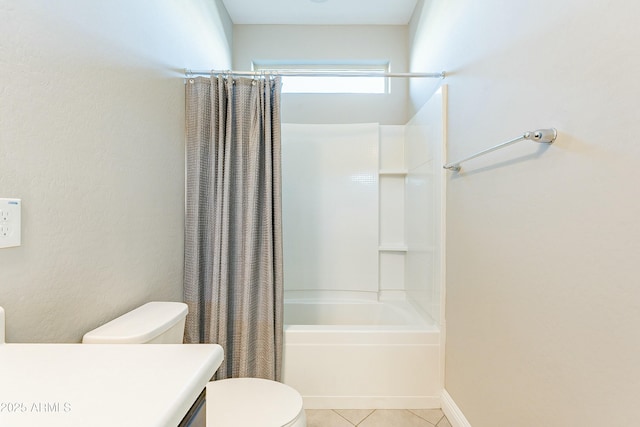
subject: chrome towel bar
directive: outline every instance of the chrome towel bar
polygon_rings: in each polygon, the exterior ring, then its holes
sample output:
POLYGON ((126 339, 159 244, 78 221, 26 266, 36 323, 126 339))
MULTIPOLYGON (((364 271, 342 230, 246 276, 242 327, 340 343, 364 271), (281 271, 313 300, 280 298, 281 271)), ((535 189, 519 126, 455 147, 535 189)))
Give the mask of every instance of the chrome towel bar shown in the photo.
POLYGON ((446 169, 458 172, 461 168, 460 164, 467 161, 518 142, 525 140, 530 140, 542 143, 546 143, 550 144, 554 142, 557 137, 557 132, 555 128, 548 129, 539 129, 534 131, 526 132, 518 137, 467 157, 458 161, 448 163, 443 166, 446 169))

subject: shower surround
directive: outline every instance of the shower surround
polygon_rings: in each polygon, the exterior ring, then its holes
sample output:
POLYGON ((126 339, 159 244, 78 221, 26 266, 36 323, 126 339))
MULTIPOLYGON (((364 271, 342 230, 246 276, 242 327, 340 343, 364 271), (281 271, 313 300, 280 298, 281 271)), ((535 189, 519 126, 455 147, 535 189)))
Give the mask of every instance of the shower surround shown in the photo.
POLYGON ((282 124, 283 159, 283 225, 285 288, 285 339, 283 381, 302 393, 306 408, 440 408, 443 385, 443 342, 444 338, 443 293, 443 191, 442 166, 445 132, 446 86, 442 86, 405 126, 381 126, 377 124, 326 125, 282 124))

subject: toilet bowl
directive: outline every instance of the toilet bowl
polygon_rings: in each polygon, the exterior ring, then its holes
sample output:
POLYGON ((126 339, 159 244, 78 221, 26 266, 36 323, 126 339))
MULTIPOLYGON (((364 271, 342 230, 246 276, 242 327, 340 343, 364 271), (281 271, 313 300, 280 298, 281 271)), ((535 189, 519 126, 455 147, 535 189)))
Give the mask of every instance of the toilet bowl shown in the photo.
POLYGON ((306 427, 306 417, 303 407, 302 397, 296 390, 284 384, 274 381, 255 378, 235 378, 210 382, 206 387, 207 405, 207 411, 206 416, 207 426, 226 427, 306 427))
MULTIPOLYGON (((208 426, 223 427, 306 427, 306 419, 302 398, 296 390, 284 384, 274 381, 255 378, 236 378, 210 382, 206 388, 206 421, 208 426)), ((107 323, 85 334, 82 342, 86 344, 181 344, 183 340, 185 322, 188 309, 186 304, 175 302, 150 302, 107 323)))

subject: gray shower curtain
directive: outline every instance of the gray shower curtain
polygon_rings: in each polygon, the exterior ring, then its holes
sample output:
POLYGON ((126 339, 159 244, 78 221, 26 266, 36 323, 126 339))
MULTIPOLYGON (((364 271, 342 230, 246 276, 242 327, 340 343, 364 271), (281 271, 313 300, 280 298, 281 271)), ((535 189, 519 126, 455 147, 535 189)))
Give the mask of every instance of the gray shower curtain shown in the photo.
POLYGON ((283 280, 281 202, 280 77, 234 78, 228 76, 188 78, 186 86, 186 142, 187 158, 184 296, 189 307, 185 335, 186 343, 218 343, 224 348, 225 358, 216 375, 217 379, 233 377, 254 377, 281 380, 283 333, 283 280))

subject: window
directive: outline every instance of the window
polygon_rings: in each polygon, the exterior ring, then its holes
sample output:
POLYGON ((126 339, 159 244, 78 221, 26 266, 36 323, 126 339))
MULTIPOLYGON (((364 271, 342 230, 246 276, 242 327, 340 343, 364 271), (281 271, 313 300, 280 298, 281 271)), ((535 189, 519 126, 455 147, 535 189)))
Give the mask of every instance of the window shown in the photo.
POLYGON ((383 73, 388 72, 388 63, 382 64, 360 65, 291 64, 276 63, 272 64, 260 64, 254 62, 253 67, 254 71, 276 71, 288 73, 313 74, 309 76, 292 76, 282 75, 282 93, 314 93, 335 94, 339 93, 348 94, 384 94, 389 93, 388 77, 342 76, 323 76, 318 74, 344 73, 342 74, 383 73))

